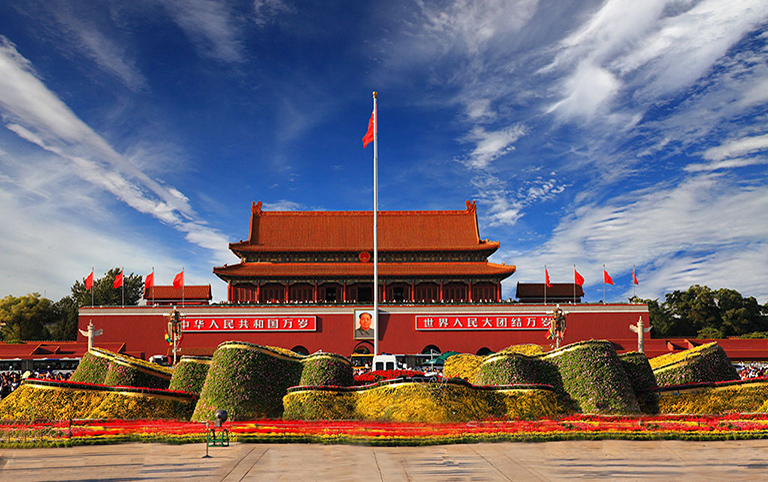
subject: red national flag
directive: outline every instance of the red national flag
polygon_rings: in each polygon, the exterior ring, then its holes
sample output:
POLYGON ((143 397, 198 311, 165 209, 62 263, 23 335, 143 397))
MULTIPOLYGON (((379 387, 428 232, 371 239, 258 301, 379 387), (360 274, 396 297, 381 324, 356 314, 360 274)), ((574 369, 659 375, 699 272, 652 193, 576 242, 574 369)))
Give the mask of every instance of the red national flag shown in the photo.
POLYGON ((612 285, 614 284, 612 279, 605 269, 604 270, 604 283, 612 285))
POLYGON ((545 281, 546 287, 551 287, 549 274, 547 269, 545 267, 545 281))
POLYGON ((580 285, 578 286, 583 286, 585 280, 584 279, 574 268, 574 274, 575 284, 580 285))
POLYGON ((121 269, 121 272, 117 275, 116 276, 113 283, 113 288, 119 288, 123 286, 123 272, 121 269))
POLYGON ((634 266, 633 268, 632 277, 634 285, 639 285, 639 284, 638 280, 636 276, 634 266))
POLYGON ((153 272, 145 277, 145 289, 148 289, 154 286, 154 270, 153 272))
POLYGON ((184 272, 182 269, 182 272, 178 273, 175 277, 173 281, 173 287, 177 289, 183 287, 184 283, 184 272))
POLYGON ((365 149, 370 142, 373 142, 374 138, 374 113, 372 113, 369 123, 367 132, 362 139, 363 143, 365 149))
POLYGON ((86 277, 85 284, 86 290, 90 290, 92 288, 94 279, 94 273, 92 270, 91 272, 87 278, 86 277))

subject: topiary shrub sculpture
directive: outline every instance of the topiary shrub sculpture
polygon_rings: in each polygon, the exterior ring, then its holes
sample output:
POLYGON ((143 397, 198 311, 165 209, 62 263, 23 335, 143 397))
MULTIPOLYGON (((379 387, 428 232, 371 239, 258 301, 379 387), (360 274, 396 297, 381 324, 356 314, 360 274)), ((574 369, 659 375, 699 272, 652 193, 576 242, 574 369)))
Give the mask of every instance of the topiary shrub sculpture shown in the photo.
POLYGON ((124 354, 115 353, 104 349, 93 347, 84 355, 70 381, 115 386, 126 386, 167 389, 172 375, 172 369, 152 363, 124 354))
POLYGON ((703 382, 714 382, 736 380, 740 377, 722 348, 715 341, 675 354, 668 354, 653 358, 649 362, 659 386, 663 386, 703 382))
POLYGON ((211 357, 184 355, 174 368, 169 388, 171 390, 182 391, 199 395, 201 392, 212 360, 211 357))

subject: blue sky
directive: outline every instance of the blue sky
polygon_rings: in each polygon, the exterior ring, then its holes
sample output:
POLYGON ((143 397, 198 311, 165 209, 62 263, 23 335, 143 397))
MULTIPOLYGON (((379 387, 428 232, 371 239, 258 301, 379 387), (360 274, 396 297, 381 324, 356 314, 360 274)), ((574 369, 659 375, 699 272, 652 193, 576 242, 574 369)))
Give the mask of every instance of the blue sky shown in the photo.
POLYGON ((226 245, 247 237, 251 202, 262 201, 266 210, 372 210, 372 150, 361 145, 372 106, 371 91, 379 92, 379 207, 383 210, 463 209, 466 199, 477 200, 481 236, 502 243, 492 260, 517 265, 518 271, 504 283, 504 297, 514 296, 516 282, 542 282, 545 264, 553 282, 573 282, 573 265, 585 278, 586 301, 603 300, 603 263, 616 284, 605 291, 606 301, 623 301, 634 292, 649 299, 696 283, 731 288, 768 303, 768 3, 763 0, 452 1, 392 0, 387 2, 258 0, 244 1, 183 0, 87 1, 29 0, 0 3, 0 294, 21 295, 36 291, 56 301, 95 267, 97 277, 116 265, 143 276, 155 269, 157 284, 167 284, 184 267, 187 284, 212 284, 215 301, 226 300, 226 285, 212 274, 212 267, 237 261, 226 245), (633 264, 641 284, 630 283, 633 264))

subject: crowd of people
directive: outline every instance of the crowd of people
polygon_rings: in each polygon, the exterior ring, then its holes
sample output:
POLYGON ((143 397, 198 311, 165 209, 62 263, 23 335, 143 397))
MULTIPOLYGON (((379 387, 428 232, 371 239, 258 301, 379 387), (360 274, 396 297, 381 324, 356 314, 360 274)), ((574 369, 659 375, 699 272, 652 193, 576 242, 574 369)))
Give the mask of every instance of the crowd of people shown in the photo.
POLYGON ((737 370, 741 379, 747 379, 768 377, 768 366, 756 365, 746 365, 737 370))
POLYGON ((26 378, 33 378, 47 380, 56 380, 63 381, 68 380, 71 376, 71 372, 54 371, 50 370, 46 370, 38 372, 29 372, 29 371, 22 373, 18 371, 14 371, 0 372, 0 399, 4 398, 14 391, 20 385, 22 380, 26 378))

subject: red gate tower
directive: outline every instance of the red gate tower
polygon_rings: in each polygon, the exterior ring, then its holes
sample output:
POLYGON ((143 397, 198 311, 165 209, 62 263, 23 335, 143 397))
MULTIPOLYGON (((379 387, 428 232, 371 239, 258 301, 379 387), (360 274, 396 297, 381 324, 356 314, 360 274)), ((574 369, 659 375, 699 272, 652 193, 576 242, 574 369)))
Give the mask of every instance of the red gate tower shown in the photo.
MULTIPOLYGON (((252 205, 249 240, 230 244, 228 248, 241 259, 241 263, 214 268, 212 272, 228 283, 228 302, 261 305, 279 303, 320 304, 364 304, 373 302, 372 224, 373 211, 263 211, 260 201, 252 205)), ((501 301, 501 281, 515 272, 515 266, 489 262, 487 258, 499 248, 499 243, 479 238, 476 204, 467 200, 466 209, 453 211, 380 211, 378 215, 379 233, 379 302, 383 305, 417 303, 486 303, 501 301)))

